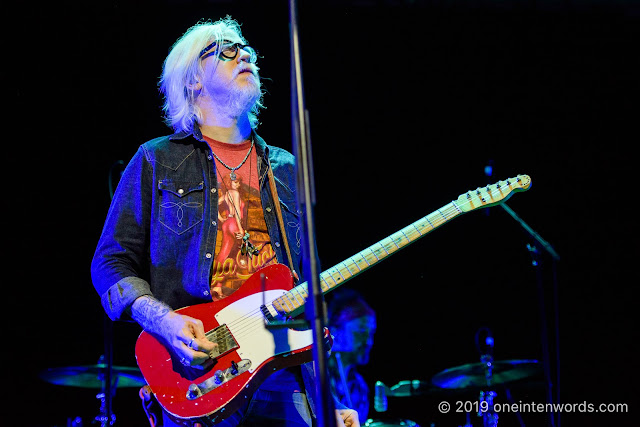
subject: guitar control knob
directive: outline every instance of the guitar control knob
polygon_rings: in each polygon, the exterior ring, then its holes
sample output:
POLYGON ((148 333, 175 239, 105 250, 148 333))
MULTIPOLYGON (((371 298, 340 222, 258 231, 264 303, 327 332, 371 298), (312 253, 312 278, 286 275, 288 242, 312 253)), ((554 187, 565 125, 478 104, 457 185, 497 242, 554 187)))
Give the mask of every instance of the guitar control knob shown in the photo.
POLYGON ((221 370, 217 370, 214 374, 214 382, 219 385, 220 384, 224 381, 225 378, 223 373, 221 370))
POLYGON ((192 383, 191 385, 190 383, 187 393, 187 398, 191 400, 201 396, 201 392, 199 388, 196 384, 192 383))
POLYGON ((238 373, 238 366, 236 362, 234 361, 232 361, 231 364, 230 371, 232 375, 237 375, 238 373))

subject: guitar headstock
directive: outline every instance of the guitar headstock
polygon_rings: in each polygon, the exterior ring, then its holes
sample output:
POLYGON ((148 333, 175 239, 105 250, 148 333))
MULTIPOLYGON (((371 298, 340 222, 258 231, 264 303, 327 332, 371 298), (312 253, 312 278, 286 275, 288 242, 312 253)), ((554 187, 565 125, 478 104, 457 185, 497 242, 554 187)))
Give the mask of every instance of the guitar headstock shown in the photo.
POLYGON ((470 191, 459 196, 455 203, 464 212, 468 212, 479 208, 490 207, 505 201, 515 192, 528 190, 531 185, 531 178, 527 175, 518 175, 517 177, 511 178, 470 191))

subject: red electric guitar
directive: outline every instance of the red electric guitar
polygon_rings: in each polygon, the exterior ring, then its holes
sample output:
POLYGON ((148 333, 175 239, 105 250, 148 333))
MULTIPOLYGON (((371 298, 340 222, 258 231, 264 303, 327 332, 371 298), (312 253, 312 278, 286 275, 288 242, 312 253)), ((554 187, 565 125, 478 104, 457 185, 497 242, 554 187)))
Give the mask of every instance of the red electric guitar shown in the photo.
MULTIPOLYGON (((272 371, 312 361, 312 332, 286 328, 265 328, 265 323, 276 322, 302 313, 308 295, 306 282, 295 286, 289 269, 280 263, 263 268, 255 273, 232 295, 220 301, 196 305, 176 310, 180 313, 202 320, 208 338, 218 344, 217 353, 212 355, 216 363, 209 370, 203 371, 183 366, 155 336, 143 331, 136 342, 136 359, 143 375, 161 406, 170 414, 179 419, 202 419, 211 422, 218 422, 233 414, 252 394, 272 371)), ((514 192, 528 190, 532 182, 527 174, 519 176, 460 195, 457 199, 406 227, 320 274, 320 284, 324 295, 380 261, 463 213, 495 205, 507 200, 514 192)))

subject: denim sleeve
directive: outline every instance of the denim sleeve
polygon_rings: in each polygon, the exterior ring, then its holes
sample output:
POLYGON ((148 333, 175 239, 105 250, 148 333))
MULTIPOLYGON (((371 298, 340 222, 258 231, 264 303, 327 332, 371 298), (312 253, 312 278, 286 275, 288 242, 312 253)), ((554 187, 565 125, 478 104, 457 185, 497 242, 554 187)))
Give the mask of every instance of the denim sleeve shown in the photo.
POLYGON ((91 265, 92 282, 101 299, 105 311, 112 320, 120 320, 137 297, 151 294, 148 278, 149 267, 148 244, 150 211, 152 192, 152 169, 141 148, 134 156, 124 171, 112 200, 102 232, 91 265))
POLYGON ((101 295, 101 302, 108 316, 113 320, 122 320, 124 314, 128 313, 128 309, 137 298, 143 295, 152 295, 148 282, 137 277, 127 277, 122 279, 110 287, 106 292, 101 295))

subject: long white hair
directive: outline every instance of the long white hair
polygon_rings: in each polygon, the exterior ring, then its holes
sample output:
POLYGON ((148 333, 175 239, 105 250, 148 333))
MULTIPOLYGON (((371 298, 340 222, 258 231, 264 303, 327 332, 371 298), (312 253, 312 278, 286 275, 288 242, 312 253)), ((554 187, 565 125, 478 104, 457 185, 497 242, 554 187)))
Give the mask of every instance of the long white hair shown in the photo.
MULTIPOLYGON (((200 59, 200 51, 216 40, 218 49, 224 39, 224 34, 232 31, 236 33, 244 45, 248 43, 241 34, 240 24, 228 16, 215 22, 200 22, 190 28, 176 41, 164 62, 162 75, 159 82, 160 90, 164 97, 163 109, 166 123, 176 131, 192 132, 194 120, 202 120, 202 114, 195 102, 197 94, 189 87, 199 80, 203 74, 203 70, 200 59)), ((250 126, 255 129, 258 125, 258 116, 260 109, 264 107, 262 103, 263 92, 253 106, 249 114, 250 126)))

